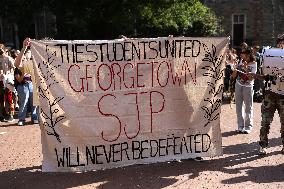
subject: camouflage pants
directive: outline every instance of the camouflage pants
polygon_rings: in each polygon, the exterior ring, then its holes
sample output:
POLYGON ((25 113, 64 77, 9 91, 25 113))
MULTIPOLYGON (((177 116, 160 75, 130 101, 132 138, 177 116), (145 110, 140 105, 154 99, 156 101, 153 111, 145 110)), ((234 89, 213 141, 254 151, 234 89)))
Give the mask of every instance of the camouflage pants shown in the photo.
POLYGON ((270 91, 265 91, 264 95, 264 99, 261 108, 262 119, 261 123, 260 136, 260 140, 259 144, 263 147, 267 147, 268 145, 268 136, 271 122, 272 122, 274 115, 275 111, 277 110, 279 114, 281 126, 281 132, 280 130, 282 141, 283 146, 284 144, 284 95, 280 95, 272 92, 270 91))

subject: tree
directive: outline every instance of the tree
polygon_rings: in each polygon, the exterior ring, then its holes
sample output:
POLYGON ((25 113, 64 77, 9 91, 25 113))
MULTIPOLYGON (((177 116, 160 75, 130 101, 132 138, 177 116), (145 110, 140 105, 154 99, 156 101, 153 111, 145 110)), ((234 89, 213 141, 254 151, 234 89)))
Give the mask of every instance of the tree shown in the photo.
POLYGON ((56 15, 56 24, 57 30, 56 39, 110 39, 117 38, 120 34, 130 37, 152 37, 173 35, 176 36, 215 36, 221 33, 218 24, 219 20, 211 10, 203 5, 199 0, 147 0, 143 1, 135 0, 62 0, 46 0, 42 1, 34 0, 27 1, 21 0, 2 0, 4 6, 0 6, 0 16, 5 17, 13 17, 13 21, 18 22, 20 35, 29 36, 34 37, 30 33, 34 28, 33 23, 35 15, 39 15, 44 10, 48 9, 56 15))
POLYGON ((197 0, 152 0, 147 3, 142 7, 141 14, 141 20, 142 24, 139 30, 144 34, 151 35, 154 33, 156 36, 163 35, 173 34, 173 35, 196 36, 214 36, 218 35, 221 31, 218 25, 219 20, 213 12, 209 8, 205 7, 202 3, 197 0))
POLYGON ((219 20, 211 10, 203 5, 199 0, 149 0, 145 1, 131 0, 123 0, 119 1, 115 0, 79 0, 73 0, 64 2, 60 1, 54 1, 50 6, 56 15, 57 17, 58 34, 57 38, 66 39, 111 39, 116 38, 122 34, 129 37, 152 37, 173 35, 178 36, 215 36, 221 33, 218 24, 219 20))

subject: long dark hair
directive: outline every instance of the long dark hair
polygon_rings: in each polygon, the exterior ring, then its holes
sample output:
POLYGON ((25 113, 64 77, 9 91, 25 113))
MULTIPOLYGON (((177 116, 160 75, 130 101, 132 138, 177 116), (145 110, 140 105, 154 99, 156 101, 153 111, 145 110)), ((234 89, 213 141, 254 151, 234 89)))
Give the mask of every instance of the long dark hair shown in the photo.
POLYGON ((249 55, 249 62, 253 62, 256 61, 256 57, 255 57, 251 48, 247 48, 243 50, 242 53, 249 55))

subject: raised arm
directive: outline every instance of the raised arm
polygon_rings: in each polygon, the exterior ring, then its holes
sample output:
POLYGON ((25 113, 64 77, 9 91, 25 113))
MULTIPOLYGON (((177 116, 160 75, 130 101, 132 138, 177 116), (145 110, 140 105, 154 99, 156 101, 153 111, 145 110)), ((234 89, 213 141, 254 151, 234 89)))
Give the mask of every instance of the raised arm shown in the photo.
POLYGON ((23 60, 24 54, 28 46, 30 46, 31 40, 30 38, 26 38, 23 42, 23 47, 20 52, 15 61, 15 67, 16 67, 18 68, 21 64, 23 60))

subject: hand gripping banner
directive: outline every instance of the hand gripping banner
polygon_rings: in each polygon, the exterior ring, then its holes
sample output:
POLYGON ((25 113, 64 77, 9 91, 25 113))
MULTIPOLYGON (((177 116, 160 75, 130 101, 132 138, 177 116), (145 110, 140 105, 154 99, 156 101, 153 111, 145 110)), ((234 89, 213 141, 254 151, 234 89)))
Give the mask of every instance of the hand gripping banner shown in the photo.
POLYGON ((37 95, 40 113, 40 124, 42 140, 43 160, 43 172, 54 172, 98 170, 137 164, 144 164, 190 158, 222 155, 222 148, 220 126, 220 117, 222 100, 224 60, 229 41, 229 38, 210 38, 167 37, 163 38, 151 38, 90 41, 33 40, 31 45, 32 53, 34 58, 35 84, 38 88, 37 95))

